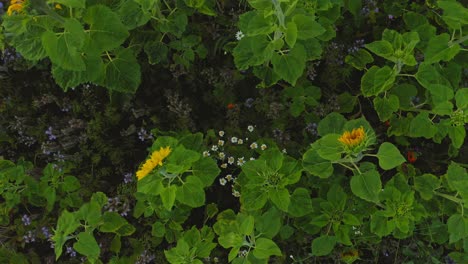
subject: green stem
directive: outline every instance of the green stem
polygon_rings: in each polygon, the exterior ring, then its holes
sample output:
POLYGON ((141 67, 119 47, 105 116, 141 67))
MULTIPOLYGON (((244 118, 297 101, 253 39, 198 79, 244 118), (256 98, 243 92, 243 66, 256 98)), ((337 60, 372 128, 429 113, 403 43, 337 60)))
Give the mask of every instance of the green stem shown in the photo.
POLYGON ((449 42, 448 45, 451 46, 458 44, 460 44, 468 40, 468 35, 467 35, 465 36, 464 36, 457 40, 452 42, 449 42))
POLYGON ((415 75, 413 74, 407 74, 401 73, 397 75, 400 76, 404 76, 411 77, 415 77, 415 75))
POLYGON ((459 204, 463 204, 463 200, 455 197, 455 196, 442 193, 435 191, 434 190, 434 194, 441 197, 445 198, 459 204))

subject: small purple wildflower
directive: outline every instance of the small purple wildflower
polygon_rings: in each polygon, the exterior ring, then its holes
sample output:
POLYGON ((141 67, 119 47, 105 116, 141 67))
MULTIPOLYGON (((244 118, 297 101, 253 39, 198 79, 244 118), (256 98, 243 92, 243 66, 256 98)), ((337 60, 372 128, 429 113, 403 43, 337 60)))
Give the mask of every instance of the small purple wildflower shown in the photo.
POLYGON ((53 134, 52 129, 52 128, 50 125, 47 130, 46 129, 45 133, 48 137, 49 140, 52 141, 58 138, 53 134))
POLYGON ((36 237, 34 233, 32 231, 28 231, 26 235, 23 236, 23 240, 24 238, 25 243, 30 243, 34 242, 36 237))
POLYGON ((124 176, 124 183, 127 184, 134 181, 133 180, 134 177, 132 173, 128 172, 129 173, 125 173, 124 176))
POLYGON ((48 239, 52 237, 52 233, 51 235, 49 228, 45 226, 44 225, 41 229, 41 231, 44 236, 44 237, 48 239))
POLYGON ((246 107, 251 108, 253 105, 255 100, 252 98, 247 98, 245 102, 244 103, 244 104, 246 107))
POLYGON ((149 139, 153 139, 153 135, 150 131, 149 134, 144 128, 140 128, 140 131, 138 133, 138 137, 142 142, 149 139))
POLYGON ((25 226, 29 226, 31 224, 31 220, 29 216, 25 214, 24 214, 21 219, 22 221, 25 226))
POLYGON ((70 246, 66 246, 66 253, 71 257, 76 257, 76 251, 70 246))

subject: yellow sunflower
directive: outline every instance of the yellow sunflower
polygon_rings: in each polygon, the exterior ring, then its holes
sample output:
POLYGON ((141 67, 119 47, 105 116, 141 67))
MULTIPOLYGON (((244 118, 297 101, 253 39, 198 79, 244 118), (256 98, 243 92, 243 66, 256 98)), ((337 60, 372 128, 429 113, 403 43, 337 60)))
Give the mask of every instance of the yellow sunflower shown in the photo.
POLYGON ((140 180, 146 176, 155 168, 159 165, 162 166, 164 158, 165 159, 172 151, 169 146, 164 148, 162 146, 159 150, 155 151, 151 154, 150 158, 145 161, 145 162, 136 173, 138 180, 140 180))
POLYGON ((338 140, 344 145, 348 148, 351 149, 363 143, 366 138, 366 134, 363 127, 361 126, 360 128, 354 129, 350 132, 346 131, 340 136, 338 140))

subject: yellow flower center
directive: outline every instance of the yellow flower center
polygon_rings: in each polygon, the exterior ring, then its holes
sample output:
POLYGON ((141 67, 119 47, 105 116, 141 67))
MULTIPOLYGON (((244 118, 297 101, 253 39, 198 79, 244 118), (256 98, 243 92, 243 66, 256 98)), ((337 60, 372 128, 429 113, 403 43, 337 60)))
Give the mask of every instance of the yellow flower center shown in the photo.
POLYGON ((150 158, 145 161, 145 162, 136 173, 138 180, 140 180, 146 176, 154 169, 159 165, 162 166, 162 161, 173 151, 168 147, 163 148, 162 146, 159 150, 155 151, 151 154, 150 158))
POLYGON ((363 127, 361 126, 360 128, 354 129, 350 132, 346 131, 342 134, 338 140, 343 144, 349 148, 352 148, 361 144, 364 140, 366 136, 365 132, 363 127))

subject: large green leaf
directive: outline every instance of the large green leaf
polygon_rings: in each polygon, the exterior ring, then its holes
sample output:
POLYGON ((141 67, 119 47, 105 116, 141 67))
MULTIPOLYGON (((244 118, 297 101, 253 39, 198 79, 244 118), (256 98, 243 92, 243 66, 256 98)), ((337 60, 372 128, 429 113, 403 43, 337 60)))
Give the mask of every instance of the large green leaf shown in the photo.
POLYGON ((122 49, 113 55, 115 57, 109 57, 107 62, 104 65, 104 74, 103 79, 100 80, 100 84, 111 90, 126 93, 135 93, 141 81, 141 75, 140 66, 138 63, 136 58, 131 49, 122 49))
POLYGON ((414 188, 419 192, 421 197, 425 200, 429 200, 432 199, 434 192, 440 185, 440 180, 435 176, 431 174, 425 174, 420 176, 416 176, 414 179, 414 188))
POLYGON ((374 65, 365 73, 361 80, 361 90, 363 95, 367 97, 378 95, 382 92, 391 88, 395 80, 396 72, 386 65, 382 68, 378 68, 380 67, 374 65))
POLYGON ((395 111, 396 112, 399 108, 399 98, 395 95, 390 95, 387 97, 375 97, 373 101, 375 110, 376 110, 380 120, 385 121, 389 119, 395 111))
POLYGON ((346 118, 342 115, 338 113, 334 112, 333 112, 329 114, 319 122, 317 129, 317 131, 320 136, 324 136, 331 133, 340 134, 343 132, 343 128, 346 122, 347 122, 346 118))
POLYGON ((125 25, 121 21, 118 15, 108 7, 103 5, 95 5, 88 8, 83 18, 84 22, 89 25, 89 29, 87 31, 90 40, 85 50, 91 51, 93 53, 99 53, 103 51, 109 51, 120 46, 129 35, 125 25))
POLYGON ((269 198, 273 203, 276 206, 281 210, 285 212, 287 212, 290 202, 290 195, 287 189, 283 188, 273 188, 269 190, 268 194, 269 198))
POLYGON ((273 255, 280 256, 282 255, 281 251, 277 245, 276 244, 276 243, 269 239, 265 238, 260 238, 255 241, 255 249, 253 250, 253 254, 256 258, 261 259, 266 259, 271 256, 273 255))
POLYGON ((309 191, 307 189, 303 188, 296 188, 291 196, 289 206, 287 212, 294 217, 300 217, 304 216, 313 211, 312 202, 309 191))
POLYGON ((11 45, 15 47, 15 48, 24 58, 29 60, 36 61, 46 57, 47 56, 46 51, 43 45, 42 38, 42 34, 46 31, 42 28, 34 26, 30 26, 27 31, 23 34, 18 34, 13 36, 11 41, 11 45))
POLYGON ((86 232, 82 232, 78 234, 77 238, 78 242, 74 243, 73 248, 79 253, 88 257, 91 261, 94 260, 94 261, 98 259, 100 254, 100 248, 94 237, 91 233, 86 232))
POLYGON ((293 17, 292 21, 296 24, 297 30, 297 38, 303 40, 305 40, 313 38, 318 36, 322 34, 326 31, 324 27, 322 25, 315 21, 315 19, 313 16, 309 16, 302 14, 298 14, 293 17))
POLYGON ((299 44, 296 44, 289 53, 280 54, 274 53, 271 62, 272 62, 274 71, 283 79, 294 86, 298 78, 302 76, 306 65, 306 52, 303 46, 299 44))
POLYGON ((377 55, 382 57, 393 61, 393 58, 394 50, 391 43, 385 40, 378 40, 380 41, 375 41, 371 43, 365 45, 365 47, 377 55))
POLYGON ((448 33, 443 33, 443 34, 435 36, 431 38, 424 52, 424 62, 430 64, 441 61, 448 61, 452 59, 460 50, 460 44, 450 44, 450 37, 448 33))
POLYGON ((261 35, 259 36, 249 37, 245 37, 240 40, 238 44, 233 51, 234 60, 236 67, 240 70, 246 70, 250 66, 255 66, 263 64, 266 61, 270 59, 273 52, 273 48, 270 43, 265 36, 261 35))
POLYGON ((331 253, 334 248, 337 241, 335 236, 334 236, 323 235, 318 238, 314 239, 312 243, 312 255, 317 256, 325 256, 331 253))
POLYGON ((321 178, 326 178, 330 177, 333 173, 334 168, 333 167, 332 163, 330 161, 323 158, 317 153, 316 149, 310 148, 303 156, 303 165, 304 169, 313 175, 317 176, 321 178))
POLYGON ((205 194, 203 188, 203 183, 197 178, 193 176, 188 176, 182 186, 178 187, 177 190, 176 199, 182 203, 190 206, 194 208, 204 205, 205 201, 205 194))
POLYGON ((351 179, 350 183, 352 192, 357 196, 363 199, 371 202, 378 203, 379 201, 379 193, 381 192, 382 186, 380 175, 376 170, 370 170, 360 174, 354 175, 351 179))
POLYGON ((86 36, 83 27, 79 21, 73 18, 69 18, 65 20, 63 32, 57 33, 50 31, 46 31, 42 36, 42 43, 50 59, 53 63, 66 70, 77 71, 84 71, 86 67, 82 57, 81 56, 81 50, 84 44, 86 36))
POLYGON ((192 171, 193 175, 199 179, 203 184, 203 186, 208 187, 206 186, 211 186, 214 181, 216 177, 220 173, 220 169, 218 167, 216 163, 213 159, 206 157, 208 158, 202 158, 195 162, 192 167, 192 171))
POLYGON ((468 237, 468 218, 465 217, 459 214, 454 214, 447 220, 448 231, 450 235, 450 243, 453 243, 465 238, 468 237))
POLYGON ((391 143, 387 142, 385 142, 380 145, 377 155, 377 156, 379 160, 379 165, 382 169, 387 170, 393 169, 394 168, 404 162, 405 162, 405 158, 401 155, 400 151, 391 143))
POLYGON ((133 0, 127 0, 122 2, 118 11, 118 13, 123 23, 129 31, 130 30, 143 25, 147 23, 151 18, 151 14, 148 10, 144 10, 140 4, 133 0))
POLYGON ((66 91, 70 88, 76 87, 79 85, 87 82, 96 83, 98 79, 103 77, 104 69, 104 65, 101 58, 95 55, 86 55, 83 57, 86 67, 85 71, 66 70, 54 64, 52 67, 52 74, 55 81, 60 87, 66 91))
POLYGON ((417 137, 432 138, 437 132, 437 128, 432 122, 429 118, 429 114, 426 112, 421 112, 414 118, 411 121, 409 133, 409 136, 413 137, 417 137))

